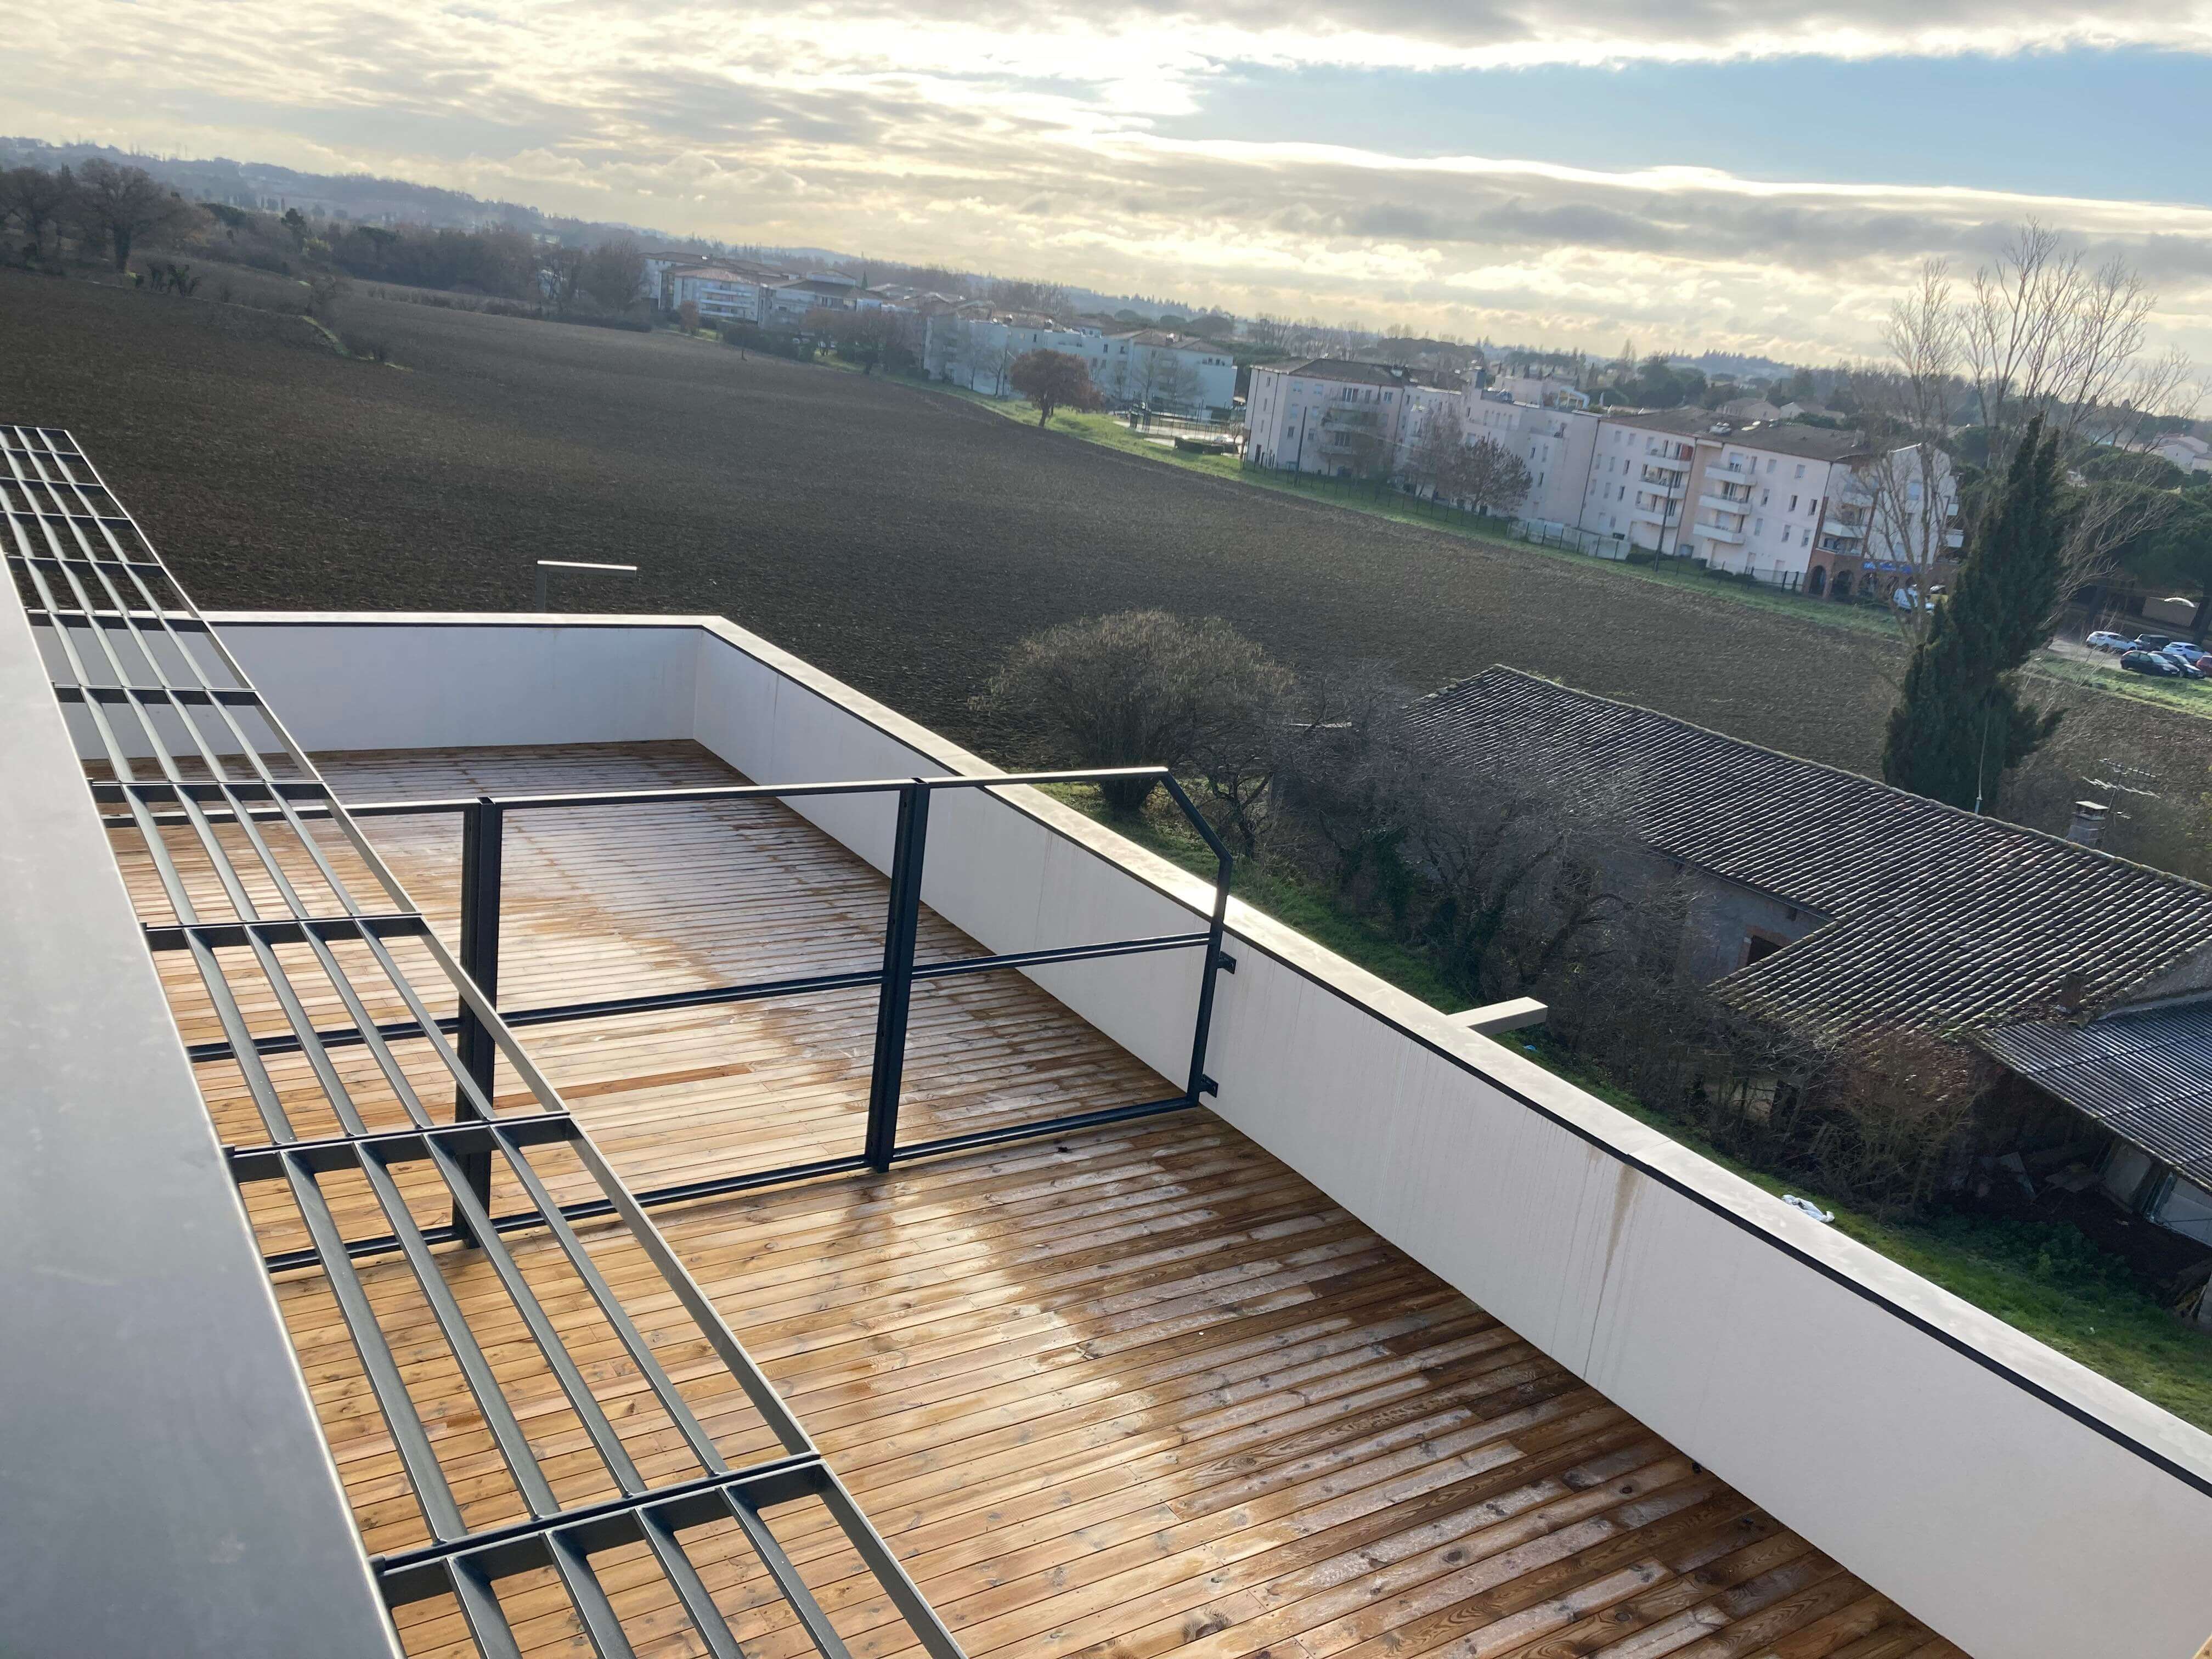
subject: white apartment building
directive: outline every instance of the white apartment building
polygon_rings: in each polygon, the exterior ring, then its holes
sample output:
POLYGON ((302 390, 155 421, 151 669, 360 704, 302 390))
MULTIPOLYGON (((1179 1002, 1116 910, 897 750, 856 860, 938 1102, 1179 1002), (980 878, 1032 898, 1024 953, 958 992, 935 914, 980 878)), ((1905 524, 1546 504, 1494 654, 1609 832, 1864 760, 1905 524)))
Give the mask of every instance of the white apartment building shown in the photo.
POLYGON ((1398 366, 1348 360, 1314 359, 1287 367, 1255 367, 1247 392, 1245 459, 1251 465, 1277 470, 1350 477, 1396 461, 1416 391, 1425 390, 1415 373, 1398 366))
POLYGON ((1600 423, 1597 416, 1571 406, 1549 405, 1513 398, 1503 387, 1480 389, 1470 387, 1463 398, 1462 417, 1468 442, 1489 438, 1521 459, 1528 470, 1531 486, 1516 516, 1547 526, 1577 526, 1600 423))
POLYGON ((1596 534, 1623 537, 1632 547, 1672 554, 1681 551, 1697 433, 1712 421, 1702 410, 1610 412, 1592 419, 1592 439, 1585 463, 1577 527, 1596 534))
POLYGON ((1224 414, 1233 407, 1236 368, 1227 350, 1218 346, 1153 330, 1109 335, 1099 330, 1063 327, 1043 317, 963 315, 951 312, 929 317, 922 355, 927 376, 994 397, 1009 394, 1012 364, 1030 350, 1045 349, 1075 357, 1085 363, 1096 386, 1109 403, 1198 417, 1224 414))
POLYGON ((671 270, 665 275, 663 309, 678 311, 687 302, 696 306, 702 319, 758 323, 765 319, 767 286, 760 276, 738 268, 711 264, 671 270))
POLYGON ((2186 433, 2172 433, 2160 435, 2142 446, 2147 453, 2157 455, 2185 471, 2191 472, 2212 471, 2212 447, 2203 440, 2186 433))
POLYGON ((1692 508, 1682 550, 1704 557, 1711 567, 1819 595, 1849 597, 1854 589, 1872 586, 1884 592, 1913 585, 1929 562, 1923 544, 1941 540, 1936 559, 1955 554, 1964 539, 1957 520, 1956 490, 1948 457, 1908 446, 1886 452, 1869 447, 1863 434, 1788 424, 1736 428, 1722 422, 1698 437, 1692 508), (1934 510, 1923 510, 1923 497, 1932 489, 1937 500, 1934 510))
POLYGON ((1559 409, 1586 409, 1591 398, 1566 378, 1540 372, 1532 374, 1524 369, 1506 371, 1495 377, 1487 390, 1503 394, 1513 402, 1559 409))
POLYGON ((647 300, 663 309, 673 308, 667 297, 667 282, 672 271, 699 266, 705 262, 704 256, 692 252, 677 250, 649 252, 643 256, 642 269, 637 297, 647 300))
POLYGON ((877 308, 884 303, 879 297, 868 293, 855 278, 837 275, 818 275, 769 283, 764 291, 766 320, 796 326, 809 313, 818 310, 845 311, 877 308))
POLYGON ((1815 542, 1831 504, 1836 501, 1854 470, 1850 463, 1869 458, 1863 434, 1797 425, 1762 423, 1744 427, 1709 420, 1708 428, 1695 439, 1698 458, 1681 550, 1703 557, 1712 568, 1751 575, 1782 586, 1804 586, 1812 564, 1815 542))

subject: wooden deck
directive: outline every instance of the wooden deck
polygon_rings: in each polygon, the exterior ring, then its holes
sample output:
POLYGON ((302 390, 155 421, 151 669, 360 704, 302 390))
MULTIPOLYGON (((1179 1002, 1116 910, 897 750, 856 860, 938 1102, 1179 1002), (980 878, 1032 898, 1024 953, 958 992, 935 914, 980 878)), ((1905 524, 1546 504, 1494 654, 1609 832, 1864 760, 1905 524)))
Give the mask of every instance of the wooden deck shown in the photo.
MULTIPOLYGON (((1208 1114, 1196 1113, 659 1211, 656 1220, 971 1655, 1042 1659, 1956 1659, 1954 1650, 1393 1249, 1291 1170, 1208 1114)), ((510 830, 502 1004, 558 1001, 871 963, 880 941, 883 880, 781 807, 627 808, 569 823, 516 820, 510 830)), ((523 1038, 627 1180, 645 1186, 858 1149, 872 1031, 872 993, 537 1029, 523 1038)), ((927 1133, 1151 1098, 1174 1091, 1016 975, 946 981, 917 1001, 906 1118, 927 1133)), ((370 1549, 404 1548, 423 1537, 393 1449, 319 1273, 284 1279, 278 1293, 370 1549)), ((327 757, 327 774, 347 799, 727 778, 696 748, 656 746, 327 757)), ((516 1513, 495 1453, 404 1267, 391 1261, 363 1273, 474 1525, 516 1513)), ((441 1260, 550 1468, 574 1454, 573 1503, 594 1495, 589 1452, 482 1260, 455 1249, 441 1260)), ((690 1467, 581 1300, 560 1297, 556 1251, 527 1233, 514 1247, 574 1346, 623 1406, 621 1431, 649 1474, 681 1477, 690 1467)), ((777 1510, 775 1527, 856 1656, 900 1651, 909 1638, 821 1515, 777 1510)), ((611 1229, 592 1236, 599 1262, 687 1394, 716 1375, 631 1244, 611 1229)), ((455 820, 369 820, 368 830, 428 911, 451 914, 459 866, 455 820)), ((798 1659, 803 1637, 735 1549, 708 1580, 754 1659, 798 1659)), ((650 1564, 599 1563, 641 1656, 698 1652, 650 1564)), ((533 1655, 591 1651, 554 1586, 512 1581, 501 1597, 533 1655)), ((401 1611, 410 1654, 471 1652, 454 1607, 434 1601, 401 1611)), ((690 1401, 732 1457, 766 1447, 741 1398, 690 1401)), ((261 1139, 225 1066, 204 1079, 226 1139, 261 1139)), ((164 963, 190 1040, 203 1040, 210 1016, 185 964, 164 963)), ((255 1201, 269 1249, 296 1242, 283 1212, 255 1201)), ((975 948, 926 917, 925 952, 975 948)), ((143 899, 149 872, 126 846, 125 869, 143 899)))

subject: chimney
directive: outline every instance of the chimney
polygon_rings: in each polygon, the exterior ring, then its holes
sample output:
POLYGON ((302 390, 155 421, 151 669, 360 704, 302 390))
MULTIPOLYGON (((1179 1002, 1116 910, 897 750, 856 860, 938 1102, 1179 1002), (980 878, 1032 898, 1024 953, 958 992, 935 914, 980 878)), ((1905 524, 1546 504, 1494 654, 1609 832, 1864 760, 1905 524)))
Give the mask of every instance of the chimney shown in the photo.
POLYGON ((2108 808, 2105 804, 2089 800, 2079 800, 2075 803, 2072 820, 2067 830, 2065 838, 2078 844, 2094 848, 2100 844, 2102 831, 2108 808))

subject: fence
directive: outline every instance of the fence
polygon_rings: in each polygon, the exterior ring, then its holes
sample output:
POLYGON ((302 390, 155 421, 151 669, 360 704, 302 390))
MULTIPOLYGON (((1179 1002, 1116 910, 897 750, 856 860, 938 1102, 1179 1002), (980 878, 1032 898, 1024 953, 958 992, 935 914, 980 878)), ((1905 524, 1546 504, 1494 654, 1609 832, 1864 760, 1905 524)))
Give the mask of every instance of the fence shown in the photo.
POLYGON ((1241 441, 1245 429, 1242 422, 1178 416, 1133 407, 1115 411, 1115 418, 1133 431, 1153 431, 1169 434, 1180 434, 1241 441))

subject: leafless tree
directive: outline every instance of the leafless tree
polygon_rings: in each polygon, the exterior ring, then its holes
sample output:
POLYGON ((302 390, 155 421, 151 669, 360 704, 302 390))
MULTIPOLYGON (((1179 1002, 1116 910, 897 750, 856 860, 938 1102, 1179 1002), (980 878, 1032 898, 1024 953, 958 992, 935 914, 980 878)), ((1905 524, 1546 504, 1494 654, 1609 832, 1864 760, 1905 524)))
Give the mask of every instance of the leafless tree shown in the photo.
POLYGON ((543 246, 538 253, 539 287, 544 298, 557 314, 564 316, 574 308, 582 289, 589 254, 586 248, 554 243, 543 246))
POLYGON ((1042 349, 1027 352, 1014 360, 1008 372, 1009 383, 1039 410, 1038 427, 1042 429, 1059 406, 1085 410, 1096 409, 1100 400, 1084 362, 1070 354, 1042 349))
POLYGON ((643 252, 634 241, 623 238, 599 243, 591 248, 578 275, 578 285, 583 293, 609 312, 623 312, 640 298, 644 283, 645 267, 643 252))
POLYGON ((1505 514, 1517 508, 1526 498, 1534 481, 1525 463, 1494 439, 1486 436, 1464 446, 1440 493, 1465 502, 1478 513, 1505 514))
POLYGON ((198 212, 140 168, 118 166, 98 157, 86 161, 77 175, 77 187, 71 198, 72 215, 88 239, 108 241, 115 270, 126 270, 133 245, 140 240, 184 229, 196 221, 198 212))
MULTIPOLYGON (((1942 473, 1954 411, 1964 400, 1985 434, 1989 474, 2002 477, 2030 422, 2040 417, 2069 457, 2088 441, 2132 444, 2154 416, 2185 412, 2194 401, 2191 365, 2180 351, 2152 352, 2148 327, 2157 303, 2139 273, 2118 256, 2096 265, 2056 230, 2032 221, 2023 224, 1995 261, 1978 270, 1962 295, 1943 261, 1924 264, 1913 289, 1893 307, 1886 338, 1892 359, 1887 372, 1855 377, 1873 428, 1888 447, 1876 477, 1875 506, 1924 600, 1954 528, 1971 536, 1976 511, 1966 511, 1958 527, 1945 520, 1942 473)), ((2069 526, 2065 596, 2106 569, 2114 550, 2148 532, 2168 504, 2151 491, 2089 491, 2069 526)), ((1928 625, 1925 608, 1899 608, 1899 621, 1914 640, 1928 625)))
MULTIPOLYGON (((1216 617, 1191 621, 1156 611, 1127 612, 1065 624, 1025 639, 1013 648, 975 705, 978 713, 1041 732, 1055 760, 1081 767, 1159 766, 1182 770, 1210 753, 1219 765, 1228 745, 1259 740, 1224 736, 1221 727, 1255 718, 1288 693, 1288 675, 1257 645, 1216 617)), ((1136 813, 1157 787, 1151 780, 1121 780, 1101 786, 1109 805, 1118 813, 1136 813)))
POLYGON ((1052 319, 1064 317, 1074 309, 1067 289, 1060 283, 1045 281, 1001 279, 992 283, 990 295, 993 304, 1009 311, 1033 313, 1052 319))
POLYGON ((1158 361, 1155 396, 1163 403, 1180 410, 1196 410, 1203 383, 1196 368, 1176 352, 1155 349, 1149 355, 1158 361))
POLYGON ((21 226, 28 240, 27 249, 33 258, 44 252, 47 228, 58 228, 66 217, 76 191, 76 179, 66 167, 50 173, 35 167, 27 166, 0 171, 0 223, 11 220, 21 226))
POLYGON ((1430 404, 1415 416, 1420 424, 1401 470, 1401 479, 1417 492, 1426 489, 1440 501, 1450 499, 1447 485, 1455 478, 1462 462, 1460 452, 1465 448, 1464 437, 1455 408, 1430 404))

